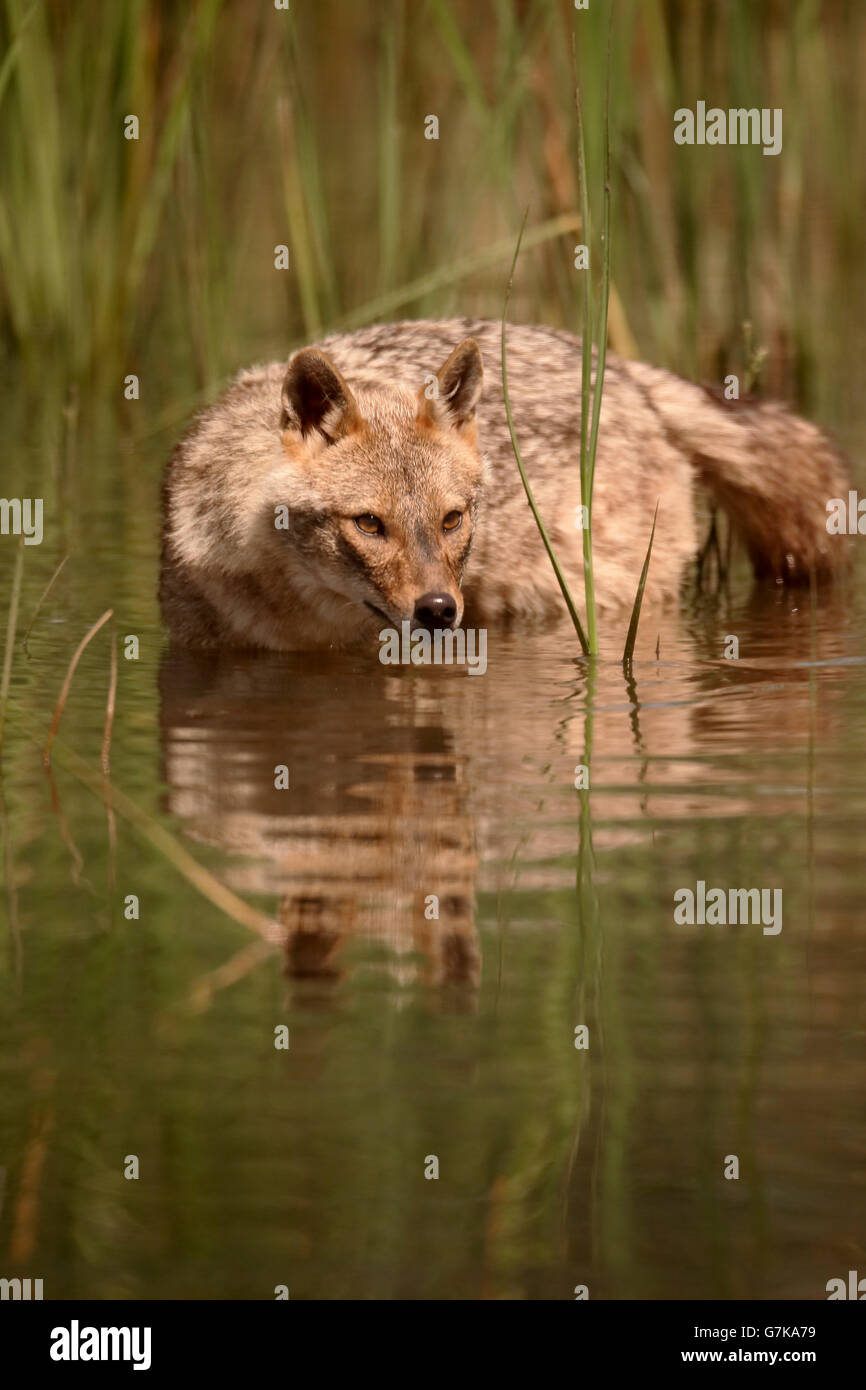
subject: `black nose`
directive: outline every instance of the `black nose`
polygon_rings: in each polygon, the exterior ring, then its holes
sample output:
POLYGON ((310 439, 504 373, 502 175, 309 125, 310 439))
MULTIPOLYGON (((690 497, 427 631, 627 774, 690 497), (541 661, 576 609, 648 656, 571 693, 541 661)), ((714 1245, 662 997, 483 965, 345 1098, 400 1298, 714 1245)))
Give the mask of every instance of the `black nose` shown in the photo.
POLYGON ((453 627, 457 614, 457 603, 449 593, 429 593, 420 597, 415 603, 414 614, 414 621, 429 630, 453 627))

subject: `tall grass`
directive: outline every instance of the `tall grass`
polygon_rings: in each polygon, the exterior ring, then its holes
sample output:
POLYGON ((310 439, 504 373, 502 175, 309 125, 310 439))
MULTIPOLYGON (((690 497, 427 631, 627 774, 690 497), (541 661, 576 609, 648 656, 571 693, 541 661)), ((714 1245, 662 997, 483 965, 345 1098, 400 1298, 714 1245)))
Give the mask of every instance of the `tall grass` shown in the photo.
POLYGON ((220 0, 199 0, 184 21, 167 6, 148 5, 141 0, 110 6, 82 5, 68 16, 60 6, 36 0, 4 0, 4 36, 8 45, 0 93, 3 135, 0 210, 0 264, 4 288, 2 301, 5 335, 24 349, 44 350, 54 339, 73 376, 84 376, 101 354, 122 350, 146 315, 156 278, 148 279, 166 253, 163 222, 192 115, 200 70, 212 45, 220 0), (138 140, 124 139, 124 120, 137 115, 141 128, 138 140))
MULTIPOLYGON (((577 214, 577 141, 572 118, 571 29, 578 29, 580 86, 587 112, 601 110, 608 7, 577 13, 561 0, 504 0, 489 8, 464 0, 428 0, 427 5, 351 6, 332 0, 282 11, 232 0, 129 0, 109 6, 97 0, 0 0, 0 342, 41 372, 48 356, 72 380, 116 380, 138 358, 155 361, 169 391, 208 388, 250 355, 280 351, 366 313, 497 313, 511 246, 495 265, 482 254, 502 241, 527 203, 539 223, 577 214), (454 263, 481 257, 474 272, 456 281, 441 278, 454 263), (290 245, 290 272, 274 271, 273 246, 290 245), (123 140, 123 119, 138 114, 141 140, 123 140), (439 119, 439 140, 424 140, 424 119, 431 112, 439 119)), ((839 369, 839 338, 856 354, 865 339, 860 221, 866 193, 866 161, 852 156, 866 141, 866 8, 799 0, 780 9, 739 0, 701 7, 687 0, 647 0, 619 5, 609 55, 617 99, 618 197, 610 229, 619 253, 611 298, 610 346, 710 380, 744 367, 742 322, 748 320, 767 355, 761 385, 831 415, 857 404, 857 389, 839 369), (698 151, 672 144, 672 111, 700 100, 783 108, 784 154, 772 160, 750 147, 698 151)), ((565 238, 541 248, 514 294, 516 316, 571 326, 573 281, 565 238)), ((587 148, 589 186, 603 178, 603 149, 594 133, 587 148)))
MULTIPOLYGON (((592 522, 593 489, 606 356, 611 270, 610 84, 608 71, 605 87, 603 226, 600 306, 598 320, 598 346, 594 390, 591 382, 594 332, 590 204, 587 184, 585 143, 579 86, 575 85, 574 97, 577 123, 581 213, 581 234, 591 257, 586 276, 582 276, 583 328, 581 360, 580 488, 585 517, 583 527, 583 571, 586 612, 586 630, 582 624, 574 599, 538 508, 524 464, 513 420, 507 376, 507 312, 526 219, 525 215, 516 246, 503 307, 501 325, 501 365, 506 416, 513 451, 528 502, 561 591, 584 656, 597 657, 599 649, 593 571, 592 522)), ((623 664, 627 669, 632 660, 653 544, 658 508, 657 504, 645 558, 637 588, 624 647, 623 664)))
POLYGON ((611 279, 611 159, 610 110, 610 47, 608 42, 603 124, 604 156, 603 222, 601 286, 597 337, 598 341, 595 385, 591 395, 591 380, 594 333, 592 282, 592 236, 586 160, 586 144, 575 58, 575 78, 574 99, 577 122, 578 158, 583 243, 590 249, 590 267, 583 280, 583 318, 581 392, 580 466, 581 501, 586 513, 586 524, 582 527, 584 579, 589 647, 594 656, 598 651, 598 639, 592 547, 592 513, 594 477, 608 336, 608 315, 611 279))

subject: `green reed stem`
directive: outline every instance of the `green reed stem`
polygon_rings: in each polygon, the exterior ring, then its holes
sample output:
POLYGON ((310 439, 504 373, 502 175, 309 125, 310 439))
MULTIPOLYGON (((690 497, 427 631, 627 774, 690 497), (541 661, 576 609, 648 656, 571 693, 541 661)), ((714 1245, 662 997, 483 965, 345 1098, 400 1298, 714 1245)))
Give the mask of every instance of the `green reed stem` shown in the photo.
POLYGON ((641 609, 654 538, 659 502, 657 501, 647 550, 635 598, 632 610, 623 656, 623 665, 627 667, 631 664, 637 635, 641 609))
MULTIPOLYGON (((591 264, 584 272, 583 293, 583 316, 581 364, 580 488, 582 505, 585 509, 585 523, 582 528, 583 544, 583 566, 589 653, 595 656, 598 652, 597 622, 594 583, 592 541, 592 519, 593 461, 589 451, 589 431, 591 404, 591 379, 593 334, 591 264)), ((577 117, 578 141, 578 161, 581 219, 581 236, 584 245, 589 249, 591 244, 591 229, 586 170, 584 133, 581 112, 579 87, 575 86, 574 98, 577 117)), ((600 399, 599 383, 597 379, 596 394, 600 399)))
POLYGON ((513 279, 528 214, 528 208, 524 216, 513 257, 504 301, 501 324, 501 362, 503 389, 508 426, 513 450, 529 505, 561 590, 584 655, 590 655, 590 647, 576 607, 563 572, 559 564, 543 521, 538 510, 523 462, 513 420, 507 380, 507 358, 506 343, 507 311, 513 287, 513 279))

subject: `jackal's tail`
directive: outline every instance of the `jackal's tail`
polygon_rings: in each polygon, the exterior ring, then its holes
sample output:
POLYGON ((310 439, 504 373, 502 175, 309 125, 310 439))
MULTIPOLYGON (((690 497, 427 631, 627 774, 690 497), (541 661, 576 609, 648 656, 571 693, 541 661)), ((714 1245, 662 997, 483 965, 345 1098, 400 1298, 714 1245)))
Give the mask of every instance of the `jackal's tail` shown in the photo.
POLYGON ((833 498, 847 498, 849 472, 843 455, 817 427, 775 402, 726 401, 712 391, 667 377, 663 384, 653 383, 652 400, 670 432, 693 459, 700 480, 726 512, 747 547, 756 573, 792 583, 808 582, 812 571, 819 581, 829 579, 847 565, 850 551, 844 536, 827 533, 828 503, 833 498))

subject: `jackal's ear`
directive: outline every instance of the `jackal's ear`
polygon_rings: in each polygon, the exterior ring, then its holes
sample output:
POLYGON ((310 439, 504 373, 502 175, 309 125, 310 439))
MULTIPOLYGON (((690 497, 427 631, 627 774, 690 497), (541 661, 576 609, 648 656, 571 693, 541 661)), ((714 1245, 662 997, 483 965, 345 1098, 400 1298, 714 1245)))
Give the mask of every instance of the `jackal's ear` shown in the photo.
POLYGON ((482 389, 483 367, 480 349, 474 339, 466 338, 456 346, 436 375, 434 380, 428 379, 428 384, 419 391, 419 414, 436 423, 454 428, 462 428, 471 424, 482 389))
POLYGON ((305 436, 317 431, 329 443, 334 443, 360 424, 360 413, 352 392, 338 369, 325 354, 314 348, 304 348, 293 355, 289 362, 282 389, 282 406, 281 429, 295 431, 305 436))

